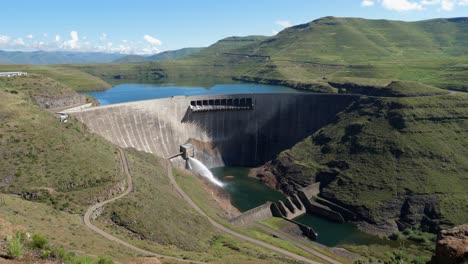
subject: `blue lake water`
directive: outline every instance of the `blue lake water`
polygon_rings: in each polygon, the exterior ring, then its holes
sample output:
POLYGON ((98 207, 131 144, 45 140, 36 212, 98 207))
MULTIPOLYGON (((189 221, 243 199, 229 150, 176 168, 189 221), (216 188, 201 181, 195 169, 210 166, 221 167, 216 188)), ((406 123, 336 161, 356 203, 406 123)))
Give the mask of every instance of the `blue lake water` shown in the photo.
POLYGON ((300 93, 297 90, 282 86, 265 85, 255 84, 218 84, 209 88, 180 86, 153 84, 119 84, 110 89, 102 91, 88 92, 84 93, 92 96, 98 100, 101 105, 105 105, 135 101, 170 97, 175 96, 207 95, 212 94, 225 94, 248 93, 300 93))

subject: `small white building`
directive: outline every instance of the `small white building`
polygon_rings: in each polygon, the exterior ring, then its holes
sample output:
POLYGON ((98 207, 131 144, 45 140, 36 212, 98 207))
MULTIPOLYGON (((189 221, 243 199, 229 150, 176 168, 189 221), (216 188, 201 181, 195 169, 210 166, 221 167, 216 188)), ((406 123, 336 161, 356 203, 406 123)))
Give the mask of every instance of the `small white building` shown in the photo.
POLYGON ((0 77, 7 77, 20 76, 27 75, 27 73, 25 72, 0 72, 0 77))

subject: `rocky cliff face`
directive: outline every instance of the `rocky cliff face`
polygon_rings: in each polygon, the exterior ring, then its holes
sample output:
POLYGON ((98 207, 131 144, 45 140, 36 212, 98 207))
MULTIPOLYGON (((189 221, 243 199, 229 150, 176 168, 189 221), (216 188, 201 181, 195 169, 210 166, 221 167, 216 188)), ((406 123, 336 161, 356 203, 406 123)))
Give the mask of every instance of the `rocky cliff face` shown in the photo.
POLYGON ((35 103, 41 107, 47 109, 51 109, 71 107, 79 105, 86 103, 86 97, 83 95, 77 94, 79 93, 72 92, 72 93, 60 95, 35 96, 34 99, 35 103))
POLYGON ((388 233, 411 226, 420 225, 424 231, 437 232, 443 227, 447 227, 468 222, 468 195, 462 186, 468 186, 468 105, 466 96, 416 97, 412 98, 363 99, 338 115, 337 121, 324 127, 290 149, 279 154, 276 159, 263 166, 277 177, 277 187, 287 194, 315 182, 320 182, 320 196, 330 200, 356 213, 361 223, 378 233, 388 233))
POLYGON ((430 262, 433 264, 449 264, 468 263, 468 223, 448 230, 443 230, 438 236, 436 248, 436 253, 430 262))

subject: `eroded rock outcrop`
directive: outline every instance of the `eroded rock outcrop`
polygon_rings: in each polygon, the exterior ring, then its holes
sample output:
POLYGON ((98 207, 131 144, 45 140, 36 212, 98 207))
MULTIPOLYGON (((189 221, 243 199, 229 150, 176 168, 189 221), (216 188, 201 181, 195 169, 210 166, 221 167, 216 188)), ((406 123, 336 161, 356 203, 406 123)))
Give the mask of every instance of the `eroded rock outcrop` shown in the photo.
POLYGON ((441 231, 437 238, 436 253, 430 262, 433 264, 449 264, 468 263, 468 224, 464 224, 453 228, 448 230, 441 231))

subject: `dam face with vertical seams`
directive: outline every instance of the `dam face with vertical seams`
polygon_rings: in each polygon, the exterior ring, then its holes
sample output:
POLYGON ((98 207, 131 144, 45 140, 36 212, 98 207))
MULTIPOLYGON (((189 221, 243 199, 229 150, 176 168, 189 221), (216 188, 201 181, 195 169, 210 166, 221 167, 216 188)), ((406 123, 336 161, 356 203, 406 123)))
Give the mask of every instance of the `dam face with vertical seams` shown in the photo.
MULTIPOLYGON (((278 153, 291 147, 335 119, 336 114, 344 110, 354 101, 358 100, 359 96, 350 95, 328 94, 294 93, 296 94, 244 94, 222 95, 186 96, 131 102, 84 109, 71 114, 87 125, 91 130, 115 144, 124 148, 131 147, 163 157, 168 157, 178 153, 180 145, 190 142, 195 146, 196 157, 208 167, 231 166, 257 166, 274 158, 278 153)), ((174 159, 175 163, 183 164, 182 159, 174 159)))

